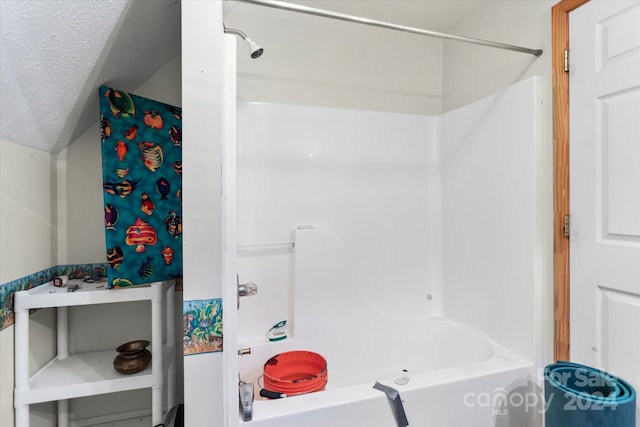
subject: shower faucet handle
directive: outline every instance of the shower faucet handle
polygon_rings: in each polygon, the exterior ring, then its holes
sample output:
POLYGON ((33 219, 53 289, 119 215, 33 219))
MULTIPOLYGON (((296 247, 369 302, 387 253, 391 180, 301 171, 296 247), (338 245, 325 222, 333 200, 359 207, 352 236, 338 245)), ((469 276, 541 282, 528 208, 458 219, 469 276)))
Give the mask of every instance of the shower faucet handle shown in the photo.
POLYGON ((252 282, 246 282, 248 283, 240 284, 238 286, 238 294, 240 297, 247 296, 252 296, 257 294, 258 290, 258 288, 256 284, 252 282))
POLYGON ((239 279, 239 274, 236 275, 237 281, 237 308, 240 309, 240 297, 251 296, 256 295, 258 291, 258 287, 255 283, 251 282, 240 284, 239 279))

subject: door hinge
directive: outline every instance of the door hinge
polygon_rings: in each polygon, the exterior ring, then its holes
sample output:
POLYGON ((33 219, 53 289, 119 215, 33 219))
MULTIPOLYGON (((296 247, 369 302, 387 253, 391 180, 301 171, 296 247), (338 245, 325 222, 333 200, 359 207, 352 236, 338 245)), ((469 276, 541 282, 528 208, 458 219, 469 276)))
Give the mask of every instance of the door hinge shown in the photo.
POLYGON ((563 227, 563 231, 564 237, 570 238, 570 217, 568 214, 564 216, 563 227))
POLYGON ((564 70, 565 72, 569 72, 569 51, 570 50, 566 49, 564 51, 564 70))

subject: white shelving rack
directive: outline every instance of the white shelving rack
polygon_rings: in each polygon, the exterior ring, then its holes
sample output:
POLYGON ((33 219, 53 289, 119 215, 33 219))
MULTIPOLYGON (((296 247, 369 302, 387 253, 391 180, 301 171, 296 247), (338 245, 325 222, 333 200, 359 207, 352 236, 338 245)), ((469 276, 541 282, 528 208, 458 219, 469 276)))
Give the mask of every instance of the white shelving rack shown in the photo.
POLYGON ((58 401, 58 427, 69 427, 69 399, 73 398, 145 388, 152 388, 152 425, 162 424, 164 388, 167 388, 167 405, 170 409, 175 403, 175 343, 174 282, 161 282, 121 289, 106 289, 105 283, 89 283, 71 280, 68 284, 81 284, 82 288, 70 293, 67 287, 58 288, 49 283, 15 294, 14 308, 15 314, 15 387, 14 404, 16 411, 16 427, 30 427, 29 405, 42 402, 58 401), (112 363, 116 354, 115 349, 111 350, 69 354, 68 347, 68 308, 72 306, 128 302, 133 301, 151 301, 151 343, 152 361, 149 367, 139 373, 126 375, 116 372, 112 363), (57 356, 33 375, 29 376, 29 309, 57 308, 57 356), (166 293, 166 342, 163 343, 163 300, 166 293), (166 372, 166 387, 163 381, 166 372))

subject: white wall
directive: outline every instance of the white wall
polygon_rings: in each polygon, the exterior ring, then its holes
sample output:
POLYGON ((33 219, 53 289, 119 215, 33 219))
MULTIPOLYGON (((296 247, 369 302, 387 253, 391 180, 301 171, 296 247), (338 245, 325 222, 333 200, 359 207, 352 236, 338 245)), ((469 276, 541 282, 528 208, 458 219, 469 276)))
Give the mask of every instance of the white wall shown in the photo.
POLYGON ((0 283, 4 283, 49 267, 55 263, 55 245, 57 238, 57 229, 53 213, 57 203, 55 190, 55 158, 49 153, 23 147, 0 139, 0 204, 2 208, 0 212, 0 283))
POLYGON ((446 316, 478 328, 502 345, 532 361, 536 360, 540 346, 538 300, 542 279, 539 268, 541 254, 539 240, 541 235, 540 222, 541 213, 538 192, 540 173, 538 166, 540 133, 539 128, 539 78, 530 78, 492 96, 441 115, 440 122, 442 188, 444 311, 446 316))
MULTIPOLYGON (((255 281, 260 286, 257 296, 242 299, 239 314, 240 343, 264 342, 267 329, 281 320, 288 320, 290 330, 294 330, 299 320, 306 316, 303 310, 293 310, 293 297, 297 288, 292 276, 294 250, 283 248, 282 243, 292 241, 295 227, 311 225, 337 235, 352 276, 343 278, 361 296, 351 301, 353 313, 360 304, 372 307, 383 318, 419 319, 426 316, 441 314, 442 291, 440 270, 439 205, 432 203, 437 169, 434 160, 434 118, 427 116, 263 103, 242 103, 238 110, 238 129, 237 234, 238 244, 247 247, 238 253, 238 271, 241 281, 255 281)), ((325 285, 331 296, 340 285, 334 283, 325 285)), ((338 324, 346 313, 335 313, 332 317, 338 324)))
POLYGON ((442 40, 323 18, 243 4, 239 4, 224 17, 225 25, 230 28, 239 28, 265 48, 265 53, 257 60, 250 60, 247 45, 238 40, 238 98, 246 100, 421 114, 439 113, 441 109, 442 55, 442 40))
MULTIPOLYGON (((56 253, 57 230, 55 220, 56 195, 55 190, 55 159, 51 154, 23 147, 7 141, 0 141, 0 222, 0 284, 8 282, 55 265, 56 253)), ((14 421, 13 400, 14 377, 13 372, 14 360, 13 349, 14 327, 10 326, 0 331, 0 426, 12 426, 14 421)), ((54 354, 56 344, 48 332, 48 325, 55 327, 55 313, 51 310, 42 310, 33 316, 34 324, 30 339, 38 355, 47 358, 54 354)), ((30 357, 32 371, 41 365, 42 361, 30 357)))
POLYGON ((102 190, 102 174, 101 149, 98 122, 94 125, 69 146, 57 155, 57 180, 59 237, 58 242, 58 258, 55 265, 105 262, 104 212, 102 190))
MULTIPOLYGON (((219 298, 222 294, 221 277, 222 247, 221 161, 223 127, 224 83, 224 67, 222 15, 222 2, 182 1, 182 63, 183 151, 183 222, 185 226, 183 236, 184 282, 183 300, 219 298)), ((184 382, 185 426, 221 426, 224 418, 222 352, 193 355, 184 358, 184 382)), ((224 351, 235 352, 233 345, 224 351)), ((235 373, 230 373, 233 381, 235 373)))
POLYGON ((540 58, 527 54, 452 41, 445 41, 443 53, 443 77, 442 81, 443 103, 443 112, 471 103, 499 91, 520 80, 535 75, 542 75, 546 93, 551 94, 550 80, 551 72, 551 7, 558 2, 554 0, 487 0, 471 14, 464 17, 448 28, 447 32, 531 48, 540 48, 545 51, 540 58))
POLYGON ((553 153, 551 46, 551 7, 558 2, 554 0, 488 0, 472 14, 461 19, 447 30, 451 33, 476 37, 533 48, 540 48, 545 51, 539 59, 530 55, 447 41, 444 46, 442 92, 444 112, 480 99, 528 77, 538 74, 542 79, 541 95, 542 103, 541 130, 542 134, 538 167, 541 175, 539 194, 540 205, 536 207, 542 214, 540 247, 543 255, 538 270, 542 276, 543 285, 539 313, 544 343, 542 352, 538 357, 538 365, 542 366, 552 360, 553 344, 553 153))

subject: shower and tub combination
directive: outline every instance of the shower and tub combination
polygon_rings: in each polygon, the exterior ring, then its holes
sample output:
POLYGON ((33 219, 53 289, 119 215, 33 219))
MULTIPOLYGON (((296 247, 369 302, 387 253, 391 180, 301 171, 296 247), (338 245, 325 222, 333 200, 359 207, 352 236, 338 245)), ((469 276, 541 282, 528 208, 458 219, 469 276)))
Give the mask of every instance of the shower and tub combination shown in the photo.
POLYGON ((540 380, 536 374, 541 361, 541 226, 540 78, 533 76, 483 100, 437 116, 414 115, 264 103, 241 102, 237 105, 236 130, 228 135, 225 154, 226 243, 237 248, 227 258, 227 269, 236 269, 239 283, 257 282, 258 294, 240 298, 237 313, 225 313, 225 352, 239 352, 237 357, 228 356, 226 370, 237 370, 244 391, 253 384, 253 397, 243 422, 237 398, 228 400, 229 425, 247 424, 258 427, 395 426, 478 426, 537 425, 541 416, 540 380), (278 399, 259 398, 264 365, 272 356, 295 349, 320 353, 327 361, 328 380, 326 390, 278 399), (283 339, 269 340, 274 324, 287 329, 283 339))

